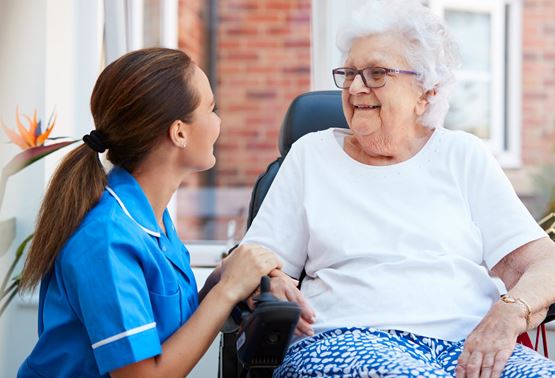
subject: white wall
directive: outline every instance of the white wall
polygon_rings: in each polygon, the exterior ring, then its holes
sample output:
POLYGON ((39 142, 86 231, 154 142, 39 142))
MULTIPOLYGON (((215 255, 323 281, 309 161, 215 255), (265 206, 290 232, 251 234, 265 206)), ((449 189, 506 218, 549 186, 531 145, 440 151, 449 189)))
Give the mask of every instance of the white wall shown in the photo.
MULTIPOLYGON (((39 114, 44 115, 45 85, 44 81, 45 63, 45 23, 46 3, 42 1, 26 0, 5 0, 0 3, 0 95, 0 117, 9 127, 14 127, 15 108, 18 104, 24 113, 30 113, 36 107, 39 114)), ((14 244, 18 244, 27 234, 31 233, 34 217, 38 208, 43 179, 43 164, 38 162, 36 167, 29 168, 9 180, 0 219, 17 216, 17 236, 14 244)), ((35 311, 26 311, 12 305, 0 320, 0 377, 13 377, 20 362, 36 337, 36 318, 35 311)), ((2 132, 0 138, 2 145, 2 167, 8 158, 19 152, 15 146, 4 144, 5 138, 2 132)), ((14 255, 14 247, 0 259, 0 277, 3 277, 14 255)))
MULTIPOLYGON (((88 103, 93 84, 99 71, 100 61, 100 38, 99 25, 101 13, 101 1, 93 0, 75 2, 71 0, 1 0, 0 8, 0 117, 8 127, 15 127, 15 109, 18 104, 22 112, 31 115, 34 108, 45 123, 54 107, 58 114, 58 121, 52 136, 68 136, 78 140, 92 125, 88 103)), ((34 228, 35 217, 48 179, 59 159, 69 149, 65 149, 23 170, 9 179, 3 206, 0 212, 0 220, 17 216, 17 232, 16 239, 8 253, 0 258, 0 277, 3 277, 14 255, 15 248, 34 228)), ((30 351, 37 338, 37 306, 24 306, 17 297, 0 320, 0 377, 14 377, 19 365, 30 351)), ((0 167, 20 150, 11 144, 5 144, 6 137, 0 131, 0 167)))

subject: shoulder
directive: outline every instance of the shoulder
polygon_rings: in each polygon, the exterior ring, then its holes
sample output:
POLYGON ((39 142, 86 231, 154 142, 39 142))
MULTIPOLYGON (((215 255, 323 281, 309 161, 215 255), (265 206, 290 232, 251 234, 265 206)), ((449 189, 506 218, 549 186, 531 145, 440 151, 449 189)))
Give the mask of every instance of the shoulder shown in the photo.
POLYGON ((114 251, 118 251, 118 258, 124 258, 124 254, 136 254, 145 247, 141 237, 141 231, 137 226, 122 210, 115 200, 105 192, 98 203, 88 212, 81 223, 62 249, 59 259, 62 266, 85 269, 101 261, 114 258, 114 251))
POLYGON ((330 141, 334 138, 333 132, 333 128, 324 130, 318 131, 308 133, 299 138, 291 147, 290 153, 299 154, 312 152, 316 151, 320 151, 330 145, 330 141))
POLYGON ((452 130, 443 128, 439 128, 435 131, 439 133, 438 138, 444 144, 452 145, 453 147, 464 148, 468 148, 485 147, 484 142, 478 137, 468 132, 461 130, 452 130))
POLYGON ((452 130, 441 128, 435 130, 438 134, 436 139, 440 150, 444 152, 448 157, 450 156, 456 159, 460 162, 478 159, 479 160, 486 158, 491 155, 490 151, 482 139, 468 132, 460 130, 452 130))

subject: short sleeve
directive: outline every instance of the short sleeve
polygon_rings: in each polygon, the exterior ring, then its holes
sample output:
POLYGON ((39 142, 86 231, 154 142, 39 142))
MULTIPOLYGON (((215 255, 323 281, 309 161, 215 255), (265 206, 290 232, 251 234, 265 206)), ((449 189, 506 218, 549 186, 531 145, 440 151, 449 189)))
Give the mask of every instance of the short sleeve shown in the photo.
POLYGON ((483 245, 483 259, 489 269, 493 268, 501 259, 522 245, 546 236, 546 234, 537 223, 518 197, 509 180, 494 157, 480 139, 472 138, 466 168, 467 184, 466 188, 473 220, 481 232, 483 245))
POLYGON ((303 270, 307 256, 308 232, 303 202, 303 188, 302 155, 299 149, 299 142, 295 143, 283 162, 258 212, 242 242, 259 244, 275 252, 284 262, 283 271, 293 277, 298 278, 303 270))
POLYGON ((135 362, 161 354, 161 344, 157 331, 144 274, 141 268, 140 247, 129 242, 129 231, 115 225, 108 235, 92 235, 94 227, 89 227, 71 241, 75 247, 68 245, 65 252, 73 252, 64 257, 62 264, 62 273, 68 297, 72 306, 78 314, 90 339, 91 346, 101 375, 135 362), (81 246, 86 242, 86 247, 81 246))

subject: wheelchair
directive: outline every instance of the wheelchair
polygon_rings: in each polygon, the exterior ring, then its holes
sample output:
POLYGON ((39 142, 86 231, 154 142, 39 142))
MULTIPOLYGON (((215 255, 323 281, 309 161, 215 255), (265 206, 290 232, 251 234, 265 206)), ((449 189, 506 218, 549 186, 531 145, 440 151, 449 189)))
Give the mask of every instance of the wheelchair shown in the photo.
MULTIPOLYGON (((258 320, 248 317, 252 315, 245 304, 240 304, 234 311, 224 327, 220 346, 219 377, 224 378, 249 377, 254 378, 264 378, 272 376, 273 369, 281 363, 286 352, 296 320, 292 323, 294 309, 290 308, 285 312, 283 322, 277 321, 278 327, 282 333, 282 338, 287 338, 279 343, 274 343, 273 349, 270 341, 276 337, 265 323, 268 317, 258 320), (246 341, 244 329, 238 324, 244 321, 250 325, 251 339, 246 341), (252 363, 253 354, 257 354, 257 349, 261 352, 265 359, 262 363, 258 362, 252 363), (289 328, 285 325, 289 321, 293 328, 289 328), (270 332, 266 335, 258 333, 270 332), (239 353, 237 346, 242 349, 239 353)), ((331 128, 349 128, 342 111, 341 91, 317 91, 301 94, 292 101, 281 125, 279 140, 279 148, 280 156, 268 165, 266 172, 259 177, 253 189, 251 196, 247 221, 247 229, 251 225, 284 159, 294 142, 306 134, 331 128)), ((517 341, 532 348, 532 343, 527 334, 522 334, 517 341)), ((555 303, 549 309, 547 316, 543 324, 555 319, 555 303)), ((286 307, 289 302, 275 301, 275 308, 277 314, 284 309, 277 302, 281 302, 286 307)), ((304 271, 299 280, 301 284, 304 276, 304 271)), ((545 342, 545 328, 542 328, 544 336, 545 342)), ((274 321, 280 316, 273 316, 274 321)), ((266 287, 263 291, 270 289, 266 287)))

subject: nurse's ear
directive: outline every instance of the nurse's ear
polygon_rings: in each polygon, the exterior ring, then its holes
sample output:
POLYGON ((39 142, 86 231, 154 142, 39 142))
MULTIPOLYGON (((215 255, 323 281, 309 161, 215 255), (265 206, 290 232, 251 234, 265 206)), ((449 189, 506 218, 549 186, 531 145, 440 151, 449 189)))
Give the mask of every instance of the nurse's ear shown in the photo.
POLYGON ((175 120, 171 125, 169 129, 169 137, 172 143, 177 147, 181 148, 185 148, 187 145, 188 134, 187 133, 187 126, 184 122, 180 120, 175 120))

